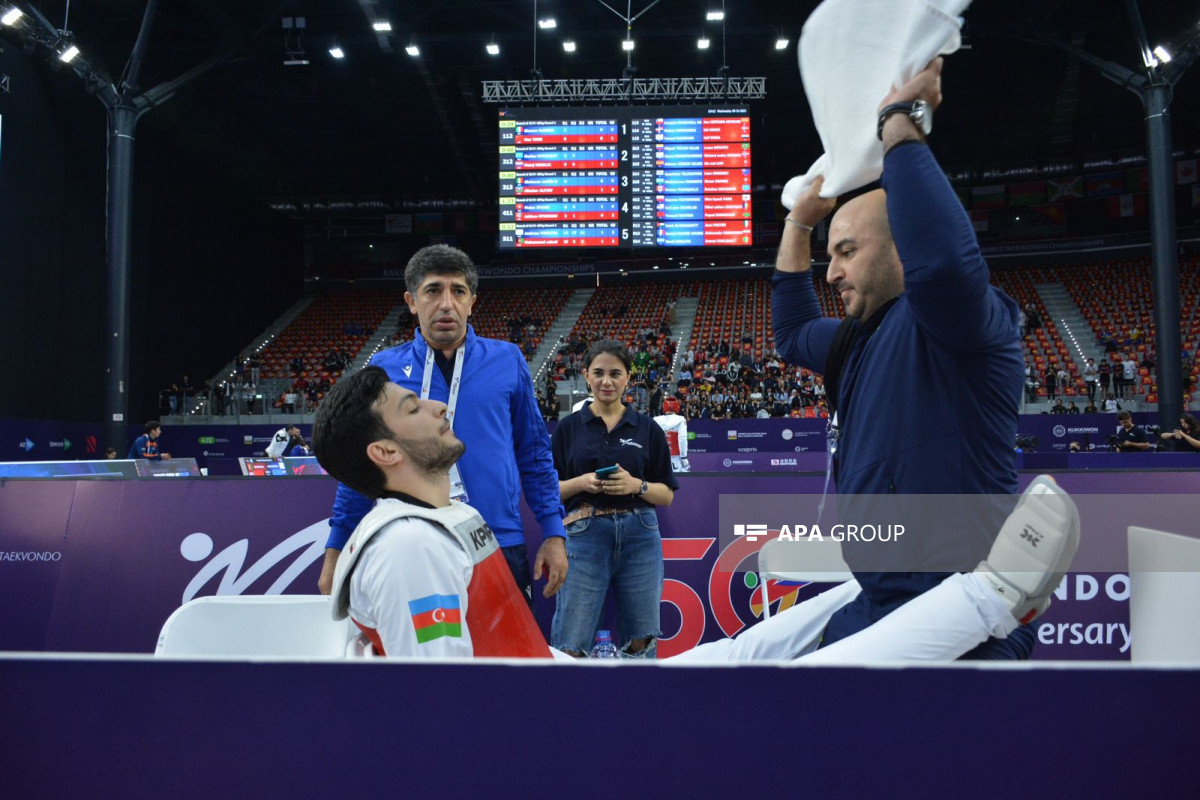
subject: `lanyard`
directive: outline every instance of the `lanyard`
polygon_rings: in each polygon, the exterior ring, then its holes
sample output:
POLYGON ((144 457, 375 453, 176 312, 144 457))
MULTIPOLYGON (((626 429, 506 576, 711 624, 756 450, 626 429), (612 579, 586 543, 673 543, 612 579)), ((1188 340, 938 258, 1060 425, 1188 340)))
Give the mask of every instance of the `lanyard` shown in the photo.
MULTIPOLYGON (((455 364, 448 395, 446 416, 452 429, 459 392, 466 347, 465 340, 455 353, 455 364)), ((432 376, 433 372, 436 368, 434 348, 427 341, 427 355, 424 370, 420 398, 424 400, 429 398, 432 376)), ((456 463, 449 468, 450 490, 451 498, 465 503, 469 499, 456 463)))

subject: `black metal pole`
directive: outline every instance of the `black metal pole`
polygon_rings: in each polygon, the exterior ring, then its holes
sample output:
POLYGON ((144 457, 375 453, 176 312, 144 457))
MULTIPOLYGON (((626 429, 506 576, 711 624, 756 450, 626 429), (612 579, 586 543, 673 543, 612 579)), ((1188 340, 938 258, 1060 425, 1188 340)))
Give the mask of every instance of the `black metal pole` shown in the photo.
POLYGON ((1159 424, 1165 432, 1177 428, 1182 409, 1181 344, 1174 172, 1170 115, 1171 85, 1165 81, 1154 80, 1147 83, 1142 93, 1146 124, 1152 266, 1157 359, 1156 368, 1159 424))
POLYGON ((108 248, 107 281, 107 343, 105 437, 107 444, 117 448, 119 456, 128 448, 127 433, 129 421, 129 319, 131 234, 134 138, 138 114, 131 102, 120 102, 108 110, 107 242, 108 248))

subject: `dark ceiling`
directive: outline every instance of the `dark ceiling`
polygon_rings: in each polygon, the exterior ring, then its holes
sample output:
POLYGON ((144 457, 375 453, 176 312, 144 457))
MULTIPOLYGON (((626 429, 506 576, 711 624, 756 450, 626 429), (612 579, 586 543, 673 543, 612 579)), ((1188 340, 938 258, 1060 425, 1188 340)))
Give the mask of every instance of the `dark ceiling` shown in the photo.
MULTIPOLYGON (((378 199, 390 205, 427 199, 491 200, 496 174, 496 108, 481 102, 481 81, 527 79, 534 64, 534 0, 306 0, 214 2, 210 0, 172 0, 160 4, 140 82, 143 89, 173 78, 218 52, 230 52, 229 60, 193 82, 142 121, 141 135, 161 137, 188 156, 224 175, 242 192, 269 201, 378 199), (311 64, 285 67, 284 16, 306 18, 301 44, 311 64), (388 18, 394 32, 382 37, 369 28, 374 18, 388 18), (501 46, 501 56, 489 56, 483 47, 491 40, 501 46), (327 49, 336 41, 347 55, 339 62, 327 49), (418 59, 404 53, 410 39, 422 48, 418 59)), ((938 117, 934 149, 951 172, 1052 163, 1074 164, 1144 152, 1144 128, 1138 99, 1062 52, 1030 40, 1039 35, 1058 37, 1132 69, 1141 66, 1138 46, 1122 0, 977 0, 967 13, 966 48, 948 61, 944 83, 946 102, 938 117)), ((817 2, 727 0, 723 51, 731 75, 767 77, 767 100, 749 104, 755 121, 756 182, 776 185, 804 169, 820 152, 797 73, 795 46, 804 19, 817 2), (773 49, 779 34, 792 40, 785 52, 773 49)), ((546 78, 619 78, 626 63, 619 44, 625 33, 621 0, 540 0, 537 15, 556 17, 558 29, 537 33, 537 64, 546 78), (567 36, 577 41, 577 53, 566 54, 560 44, 567 36)), ((704 21, 704 11, 721 0, 635 1, 636 77, 712 76, 722 64, 722 26, 704 21), (706 30, 713 47, 699 52, 694 42, 706 30)), ((120 73, 140 25, 144 2, 97 0, 71 7, 69 25, 84 54, 111 74, 120 73)), ((1199 36, 1200 2, 1141 2, 1147 35, 1152 44, 1199 36)), ((1185 75, 1177 86, 1173 108, 1176 150, 1193 151, 1200 143, 1200 75, 1185 75)), ((62 25, 65 0, 37 4, 51 22, 62 25)))

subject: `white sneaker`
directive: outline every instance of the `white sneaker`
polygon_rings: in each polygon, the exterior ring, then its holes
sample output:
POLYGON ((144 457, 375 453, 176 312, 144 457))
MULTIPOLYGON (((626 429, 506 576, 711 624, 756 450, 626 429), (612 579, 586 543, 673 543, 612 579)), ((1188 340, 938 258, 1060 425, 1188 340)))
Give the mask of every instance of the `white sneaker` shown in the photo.
POLYGON ((1051 595, 1060 583, 1078 548, 1080 533, 1080 518, 1074 503, 1049 475, 1040 475, 1030 484, 1001 528, 988 556, 976 569, 1008 603, 1014 616, 1024 625, 1041 615, 1050 605, 1051 595))

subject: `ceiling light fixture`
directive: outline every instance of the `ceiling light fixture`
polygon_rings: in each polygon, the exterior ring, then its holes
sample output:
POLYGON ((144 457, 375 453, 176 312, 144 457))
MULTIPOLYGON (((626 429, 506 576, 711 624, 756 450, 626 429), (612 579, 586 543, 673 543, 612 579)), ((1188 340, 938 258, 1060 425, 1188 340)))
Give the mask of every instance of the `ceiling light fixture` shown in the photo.
POLYGON ((500 46, 493 41, 486 45, 486 51, 489 55, 494 56, 498 56, 500 53, 500 46))
POLYGON ((344 51, 339 46, 335 45, 328 50, 331 57, 335 59, 343 59, 345 55, 344 51))
POLYGON ((1153 53, 1161 63, 1169 63, 1172 59, 1171 55, 1161 44, 1153 49, 1153 53))
POLYGON ((775 45, 775 50, 783 50, 787 48, 789 44, 789 39, 781 37, 776 40, 775 45))
POLYGON ((0 22, 6 26, 13 26, 25 15, 18 7, 13 7, 0 17, 0 22))
POLYGON ((65 63, 70 63, 79 55, 80 51, 74 44, 68 46, 60 52, 59 57, 60 60, 65 63))
POLYGON ((389 21, 384 20, 374 22, 372 26, 374 31, 382 33, 392 32, 392 27, 389 21))
POLYGON ((414 57, 418 57, 420 53, 419 47, 414 43, 410 42, 410 44, 406 46, 405 50, 408 55, 414 57))
POLYGON ((625 40, 623 40, 621 46, 624 51, 630 51, 634 50, 635 44, 633 40, 628 38, 625 40))
POLYGON ((552 17, 538 20, 538 27, 543 30, 555 29, 557 25, 556 19, 552 17))
POLYGON ((698 49, 705 50, 709 48, 710 44, 710 40, 706 37, 701 37, 697 42, 698 49))
POLYGON ((706 13, 706 21, 722 21, 724 18, 724 10, 711 10, 706 13))
POLYGON ((565 40, 562 44, 564 51, 569 52, 576 52, 576 45, 574 41, 570 40, 565 40))

